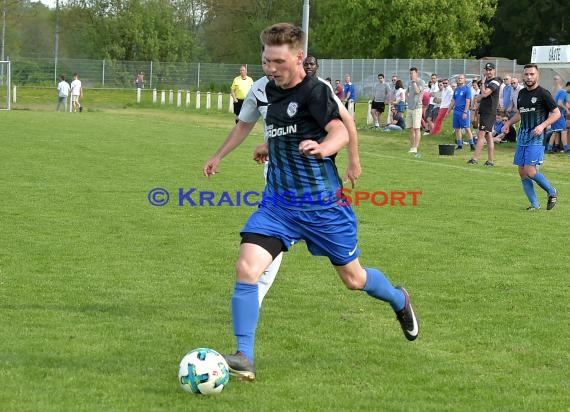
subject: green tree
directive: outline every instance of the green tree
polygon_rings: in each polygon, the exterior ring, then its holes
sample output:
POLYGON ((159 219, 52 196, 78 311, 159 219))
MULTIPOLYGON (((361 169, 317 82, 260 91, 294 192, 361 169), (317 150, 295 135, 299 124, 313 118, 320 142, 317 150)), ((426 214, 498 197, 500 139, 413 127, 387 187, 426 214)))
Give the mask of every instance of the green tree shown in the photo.
POLYGON ((54 34, 50 11, 46 6, 39 2, 33 3, 14 0, 9 0, 5 2, 1 0, 0 6, 0 10, 6 9, 6 17, 4 39, 4 47, 5 57, 9 57, 13 58, 22 56, 33 57, 47 57, 53 55, 54 34))
POLYGON ((558 0, 544 0, 539 4, 526 0, 502 0, 499 4, 492 22, 496 30, 489 45, 481 51, 481 54, 504 57, 515 59, 524 64, 530 61, 532 46, 539 45, 557 45, 570 44, 570 23, 568 19, 570 15, 570 2, 558 0))
MULTIPOLYGON (((196 28, 191 16, 187 15, 189 7, 178 7, 178 3, 164 0, 72 0, 65 9, 65 18, 63 18, 66 33, 72 33, 75 38, 72 42, 77 55, 87 54, 90 58, 106 58, 120 60, 188 61, 195 57, 197 44, 196 39, 196 28)), ((185 1, 186 6, 193 1, 185 1)))
POLYGON ((488 24, 496 9, 497 0, 481 0, 474 2, 459 2, 448 0, 441 0, 437 2, 425 2, 421 0, 320 0, 316 6, 310 40, 310 48, 321 57, 352 58, 456 58, 469 57, 469 51, 488 40, 491 30, 488 24))
POLYGON ((239 63, 252 63, 260 61, 260 44, 259 35, 264 28, 279 21, 287 21, 301 25, 302 0, 285 1, 263 0, 209 0, 207 4, 207 12, 204 20, 203 29, 201 37, 208 51, 207 60, 216 62, 239 63))

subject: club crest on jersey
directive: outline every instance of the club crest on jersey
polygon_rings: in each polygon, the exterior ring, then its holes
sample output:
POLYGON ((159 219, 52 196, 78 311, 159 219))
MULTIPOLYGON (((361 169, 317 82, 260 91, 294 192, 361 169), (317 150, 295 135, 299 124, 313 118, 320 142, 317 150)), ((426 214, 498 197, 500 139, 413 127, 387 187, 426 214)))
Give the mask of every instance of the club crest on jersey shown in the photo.
POLYGON ((531 103, 534 104, 536 103, 537 99, 536 97, 532 97, 531 99, 531 103))
POLYGON ((294 102, 290 102, 287 108, 287 113, 289 117, 293 117, 297 113, 298 107, 298 103, 294 102))

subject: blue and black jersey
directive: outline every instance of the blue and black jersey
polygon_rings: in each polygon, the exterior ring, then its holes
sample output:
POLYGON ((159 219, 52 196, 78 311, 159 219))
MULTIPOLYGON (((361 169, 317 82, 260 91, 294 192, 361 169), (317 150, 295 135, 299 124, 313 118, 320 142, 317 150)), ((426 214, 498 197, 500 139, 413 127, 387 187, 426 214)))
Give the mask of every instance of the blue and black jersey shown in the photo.
POLYGON ((332 206, 337 199, 336 193, 342 186, 333 157, 319 159, 312 156, 304 156, 299 151, 299 143, 304 140, 311 139, 321 143, 326 136, 325 126, 334 119, 340 119, 338 105, 330 88, 318 79, 307 76, 299 84, 290 89, 283 90, 271 80, 265 88, 268 101, 265 134, 268 140, 269 160, 266 191, 269 198, 286 196, 291 208, 302 209, 320 209, 332 206))
POLYGON ((517 100, 517 106, 521 119, 521 123, 517 142, 519 146, 543 145, 544 133, 540 136, 534 136, 533 131, 537 126, 546 120, 550 112, 554 110, 557 106, 549 91, 540 86, 532 90, 525 88, 519 92, 517 100))

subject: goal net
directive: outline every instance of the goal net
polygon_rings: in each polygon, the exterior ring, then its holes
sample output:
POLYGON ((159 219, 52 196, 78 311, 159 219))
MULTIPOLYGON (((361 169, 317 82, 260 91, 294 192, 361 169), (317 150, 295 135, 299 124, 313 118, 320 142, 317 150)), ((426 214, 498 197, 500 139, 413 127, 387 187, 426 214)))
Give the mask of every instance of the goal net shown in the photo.
POLYGON ((10 110, 10 102, 11 98, 10 94, 11 86, 11 71, 10 61, 0 61, 0 110, 10 110))

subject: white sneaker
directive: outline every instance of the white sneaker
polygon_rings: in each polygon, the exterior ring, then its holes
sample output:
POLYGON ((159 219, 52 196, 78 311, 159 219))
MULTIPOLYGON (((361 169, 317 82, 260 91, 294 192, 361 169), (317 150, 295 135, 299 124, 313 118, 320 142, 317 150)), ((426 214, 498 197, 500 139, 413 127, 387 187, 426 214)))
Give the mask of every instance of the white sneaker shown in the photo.
POLYGON ((423 135, 428 135, 431 133, 429 131, 425 131, 424 133, 423 131, 423 135))
POLYGON ((417 153, 417 148, 413 147, 409 149, 408 153, 417 153))

